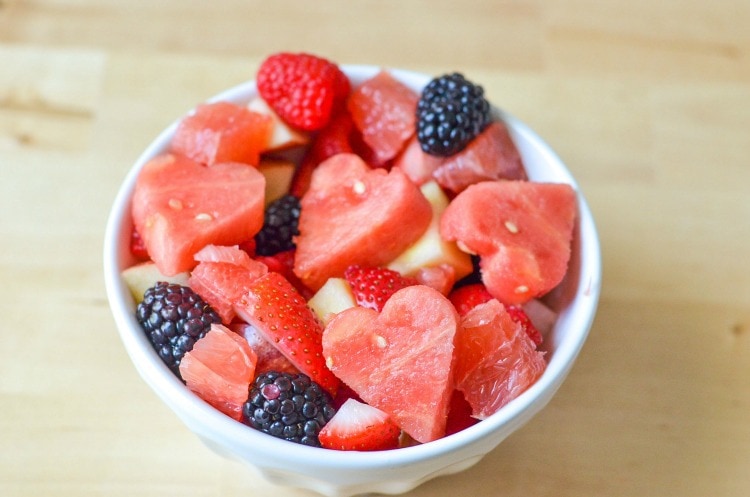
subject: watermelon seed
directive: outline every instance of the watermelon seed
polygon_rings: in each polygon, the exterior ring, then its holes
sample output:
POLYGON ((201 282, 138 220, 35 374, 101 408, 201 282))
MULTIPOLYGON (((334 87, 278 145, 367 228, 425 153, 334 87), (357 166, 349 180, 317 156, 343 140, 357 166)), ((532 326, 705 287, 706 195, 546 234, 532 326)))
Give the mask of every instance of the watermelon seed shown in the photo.
POLYGON ((529 291, 529 289, 528 287, 524 285, 521 285, 515 288, 515 293, 520 294, 521 294, 525 293, 529 291))
POLYGON ((375 335, 375 342, 377 347, 382 349, 386 347, 388 343, 385 337, 379 335, 375 335))
POLYGON ((183 206, 182 202, 178 199, 171 198, 168 202, 169 207, 175 210, 181 210, 183 206))
POLYGON ((519 231, 518 226, 513 222, 509 220, 504 222, 504 224, 506 228, 509 232, 513 234, 517 234, 519 231))
POLYGON ((213 220, 212 216, 210 214, 204 213, 200 213, 195 216, 195 220, 198 221, 209 221, 213 220))
POLYGON ((360 180, 356 180, 353 184, 352 188, 354 193, 358 195, 363 195, 366 191, 366 185, 360 180))
POLYGON ((462 241, 458 240, 456 243, 459 249, 464 252, 471 255, 477 255, 477 254, 466 246, 462 241))

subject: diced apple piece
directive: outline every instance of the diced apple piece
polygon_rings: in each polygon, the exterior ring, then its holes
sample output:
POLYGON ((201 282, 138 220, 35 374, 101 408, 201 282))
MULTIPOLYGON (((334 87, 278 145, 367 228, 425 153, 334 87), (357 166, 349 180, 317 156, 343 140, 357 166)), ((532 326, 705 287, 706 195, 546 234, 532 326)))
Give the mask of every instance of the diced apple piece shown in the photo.
POLYGON ((179 284, 184 286, 188 286, 189 273, 183 272, 177 274, 173 276, 166 276, 161 273, 154 262, 148 261, 130 267, 122 271, 121 275, 137 304, 141 301, 146 290, 160 281, 179 284))
POLYGON ((276 151, 281 150, 299 145, 304 145, 308 143, 310 139, 308 135, 292 128, 285 123, 268 105, 260 96, 255 96, 248 104, 248 109, 271 117, 273 122, 273 133, 269 144, 267 148, 264 152, 276 151))
POLYGON ((266 206, 275 200, 283 196, 289 191, 292 179, 295 172, 295 164, 291 161, 286 159, 262 158, 260 163, 258 169, 266 179, 265 202, 266 206))
POLYGON ((386 266, 406 276, 415 276, 421 268, 448 265, 455 270, 455 282, 472 272, 473 268, 470 255, 460 250, 454 242, 449 242, 442 239, 439 232, 440 217, 448 205, 448 198, 436 182, 432 180, 421 186, 421 191, 432 207, 433 215, 431 223, 424 234, 412 245, 395 259, 386 266))
POLYGON ((356 306, 355 298, 348 282, 342 278, 334 277, 327 280, 325 284, 321 287, 309 301, 308 304, 325 325, 338 313, 348 308, 356 306))

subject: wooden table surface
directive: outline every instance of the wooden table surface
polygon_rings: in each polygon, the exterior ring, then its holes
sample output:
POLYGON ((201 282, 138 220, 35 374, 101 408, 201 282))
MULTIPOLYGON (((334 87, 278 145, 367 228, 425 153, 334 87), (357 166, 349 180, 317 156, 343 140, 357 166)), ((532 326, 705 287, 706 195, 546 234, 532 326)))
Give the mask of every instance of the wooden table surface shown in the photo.
POLYGON ((299 2, 285 1, 1 0, 0 13, 0 496, 309 496, 310 492, 275 488, 238 463, 221 459, 189 433, 137 375, 119 341, 104 293, 101 254, 105 219, 118 186, 138 154, 158 131, 206 97, 253 77, 261 59, 277 50, 310 51, 343 63, 366 63, 440 73, 458 69, 484 86, 491 100, 533 126, 556 149, 578 179, 597 219, 603 250, 604 279, 600 308, 588 342, 566 383, 546 409, 473 468, 459 475, 433 480, 408 496, 749 496, 750 487, 750 3, 738 0, 628 0, 299 2))

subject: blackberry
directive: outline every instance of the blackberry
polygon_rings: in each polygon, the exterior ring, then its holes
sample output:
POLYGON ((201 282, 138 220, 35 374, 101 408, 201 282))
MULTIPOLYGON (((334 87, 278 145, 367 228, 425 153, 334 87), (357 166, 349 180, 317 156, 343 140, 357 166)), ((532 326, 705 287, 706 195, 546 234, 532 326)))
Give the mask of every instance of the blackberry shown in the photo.
POLYGON ((318 435, 323 426, 334 416, 335 412, 330 395, 303 373, 294 374, 274 371, 270 371, 257 376, 250 388, 248 400, 243 404, 243 421, 251 427, 278 438, 310 446, 320 447, 318 435))
POLYGON ((144 298, 137 306, 136 317, 158 354, 167 366, 179 377, 179 365, 184 354, 192 349, 195 342, 207 333, 212 323, 221 323, 220 317, 204 300, 189 287, 165 282, 158 282, 144 292, 144 298))
POLYGON ((434 156, 449 156, 459 152, 491 122, 490 103, 485 99, 483 88, 467 80, 459 73, 452 73, 433 79, 422 91, 417 107, 417 136, 423 151, 434 156))
POLYGON ((293 237, 299 234, 298 223, 301 210, 299 199, 292 195, 287 194, 274 201, 267 206, 264 215, 264 223, 262 229, 255 235, 256 247, 256 254, 264 256, 268 256, 291 249, 295 247, 293 237))

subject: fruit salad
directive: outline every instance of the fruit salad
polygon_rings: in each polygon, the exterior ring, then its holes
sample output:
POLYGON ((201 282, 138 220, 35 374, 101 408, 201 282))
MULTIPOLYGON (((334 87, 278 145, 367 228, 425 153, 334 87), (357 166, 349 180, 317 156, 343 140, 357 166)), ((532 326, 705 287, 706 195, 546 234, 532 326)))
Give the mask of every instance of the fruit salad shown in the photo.
POLYGON ((137 303, 136 318, 166 366, 205 402, 247 427, 290 442, 337 450, 388 450, 438 440, 488 418, 529 388, 545 372, 544 338, 556 319, 544 299, 566 276, 577 214, 577 194, 569 184, 530 181, 507 126, 494 114, 481 86, 454 72, 434 78, 418 93, 385 69, 355 85, 335 62, 306 53, 277 53, 264 60, 255 75, 258 95, 243 103, 220 101, 202 104, 178 121, 168 149, 146 162, 138 174, 132 199, 131 255, 139 262, 121 272, 137 303))

